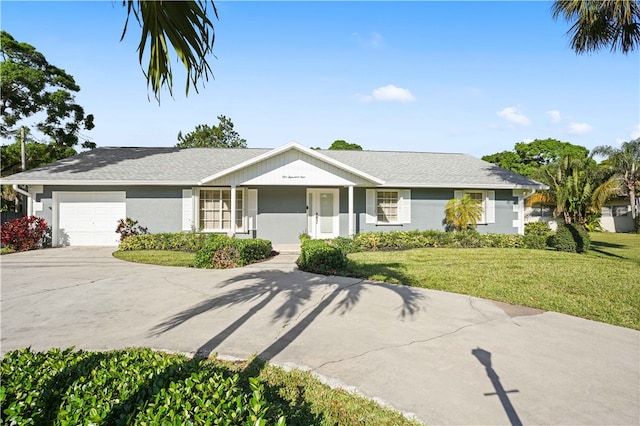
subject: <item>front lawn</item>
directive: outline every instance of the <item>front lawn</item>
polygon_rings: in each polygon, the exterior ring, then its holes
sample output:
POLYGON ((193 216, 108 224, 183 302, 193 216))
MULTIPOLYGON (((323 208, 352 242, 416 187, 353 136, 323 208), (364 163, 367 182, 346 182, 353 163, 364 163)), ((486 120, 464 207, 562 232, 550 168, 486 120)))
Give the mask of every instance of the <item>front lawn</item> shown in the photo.
POLYGON ((592 248, 587 255, 544 250, 487 248, 469 249, 425 248, 404 251, 364 252, 349 254, 351 275, 375 280, 465 294, 515 304, 564 313, 611 324, 640 330, 640 234, 592 233, 592 248))
POLYGON ((142 250, 124 251, 120 250, 113 253, 113 256, 121 260, 138 263, 168 266, 190 267, 194 267, 196 253, 192 252, 168 250, 142 250))

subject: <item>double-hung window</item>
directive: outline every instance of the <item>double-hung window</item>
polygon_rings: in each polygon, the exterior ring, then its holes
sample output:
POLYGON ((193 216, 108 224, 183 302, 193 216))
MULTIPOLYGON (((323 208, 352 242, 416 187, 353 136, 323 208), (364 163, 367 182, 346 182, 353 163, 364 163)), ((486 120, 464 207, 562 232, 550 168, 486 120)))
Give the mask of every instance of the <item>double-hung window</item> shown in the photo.
POLYGON ((478 223, 482 224, 495 223, 495 191, 491 190, 465 190, 461 191, 455 191, 455 198, 459 199, 468 194, 471 199, 479 203, 482 207, 482 214, 478 223))
POLYGON ((411 222, 411 190, 381 189, 367 189, 366 194, 366 222, 382 225, 398 225, 411 222))
MULTIPOLYGON (((198 216, 199 229, 203 231, 227 231, 231 229, 232 219, 231 208, 232 210, 231 195, 232 192, 230 188, 208 188, 199 190, 198 212, 198 216)), ((236 205, 235 226, 237 231, 242 231, 244 227, 244 194, 241 188, 236 191, 236 205)))

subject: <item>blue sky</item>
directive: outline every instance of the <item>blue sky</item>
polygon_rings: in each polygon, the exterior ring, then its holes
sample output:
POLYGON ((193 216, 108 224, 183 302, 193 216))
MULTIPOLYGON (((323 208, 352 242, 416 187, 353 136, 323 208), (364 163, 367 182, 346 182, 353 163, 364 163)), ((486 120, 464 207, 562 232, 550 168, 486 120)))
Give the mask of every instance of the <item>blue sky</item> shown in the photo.
POLYGON ((120 1, 76 2, 27 2, 1 1, 1 26, 18 40, 34 45, 50 62, 72 74, 81 88, 75 100, 95 117, 95 129, 84 133, 101 146, 175 146, 179 130, 186 134, 200 124, 217 124, 217 115, 229 116, 250 147, 276 147, 293 140, 307 146, 327 148, 337 138, 374 150, 465 152, 478 157, 511 148, 518 142, 551 137, 592 148, 640 137, 640 60, 638 52, 628 55, 606 51, 578 56, 569 48, 568 23, 551 19, 550 2, 217 2, 215 57, 210 59, 215 79, 210 79, 200 91, 184 96, 184 74, 174 62, 174 98, 164 91, 160 106, 149 93, 137 58, 138 26, 134 20, 124 41, 119 41, 126 15, 120 1))

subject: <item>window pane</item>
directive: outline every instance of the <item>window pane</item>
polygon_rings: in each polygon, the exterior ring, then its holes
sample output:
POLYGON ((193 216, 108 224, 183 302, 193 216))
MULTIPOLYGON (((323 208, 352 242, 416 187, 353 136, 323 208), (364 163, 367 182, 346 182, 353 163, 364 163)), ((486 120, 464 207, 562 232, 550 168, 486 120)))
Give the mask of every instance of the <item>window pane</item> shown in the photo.
POLYGON ((379 191, 377 194, 378 207, 377 208, 377 218, 379 222, 397 222, 398 218, 398 200, 399 196, 397 191, 379 191))

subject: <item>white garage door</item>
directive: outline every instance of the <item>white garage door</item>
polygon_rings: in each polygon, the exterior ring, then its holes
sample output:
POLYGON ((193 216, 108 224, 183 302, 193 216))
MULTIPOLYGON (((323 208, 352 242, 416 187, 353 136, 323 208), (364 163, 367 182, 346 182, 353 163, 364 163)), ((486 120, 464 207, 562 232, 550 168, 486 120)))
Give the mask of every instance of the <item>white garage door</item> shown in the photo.
POLYGON ((58 217, 53 219, 57 226, 53 231, 53 241, 59 246, 116 246, 119 241, 119 235, 115 232, 119 219, 126 218, 126 192, 54 192, 54 212, 58 217))

